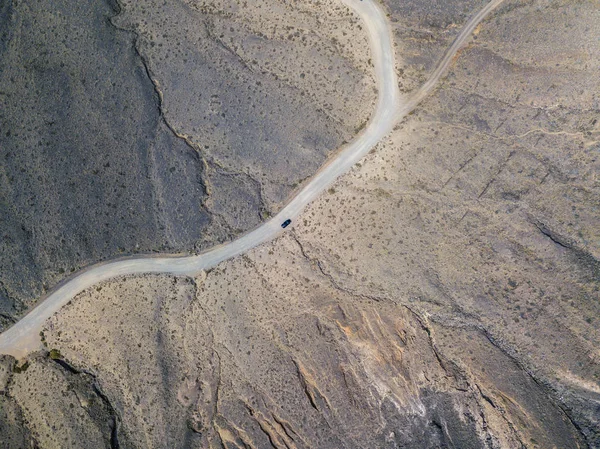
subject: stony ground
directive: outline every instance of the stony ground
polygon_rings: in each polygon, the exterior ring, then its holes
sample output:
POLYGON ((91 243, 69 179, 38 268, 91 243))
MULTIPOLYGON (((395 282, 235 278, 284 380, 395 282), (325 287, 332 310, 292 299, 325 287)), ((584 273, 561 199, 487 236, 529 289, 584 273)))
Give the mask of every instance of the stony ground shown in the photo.
MULTIPOLYGON (((165 276, 129 277, 109 281, 81 294, 49 322, 44 332, 47 350, 19 366, 6 357, 0 366, 0 430, 11 438, 9 447, 22 447, 34 441, 41 447, 77 447, 85 433, 94 447, 358 448, 377 447, 593 448, 600 446, 600 381, 598 320, 600 278, 599 189, 600 123, 598 15, 594 2, 533 1, 508 3, 483 23, 468 47, 463 50, 439 89, 393 131, 372 153, 311 206, 285 236, 190 280, 165 276)), ((434 2, 425 6, 386 2, 398 44, 400 84, 409 91, 432 66, 476 2, 434 2)), ((261 23, 261 14, 242 16, 231 3, 190 7, 208 13, 212 26, 220 20, 223 45, 236 45, 235 56, 264 68, 238 33, 241 25, 251 29, 261 23)), ((226 175, 265 186, 255 172, 244 173, 232 162, 226 175)), ((346 59, 360 66, 361 53, 346 59)), ((205 160, 221 161, 216 149, 205 160)))
POLYGON ((2 2, 0 50, 4 64, 0 77, 0 158, 0 329, 4 328, 57 283, 79 268, 101 260, 137 253, 162 252, 191 252, 231 239, 261 222, 323 163, 332 150, 353 137, 371 113, 376 93, 368 61, 368 46, 357 17, 335 0, 316 4, 301 2, 286 5, 264 0, 249 8, 234 2, 125 2, 97 1, 76 7, 66 0, 50 4, 2 2))

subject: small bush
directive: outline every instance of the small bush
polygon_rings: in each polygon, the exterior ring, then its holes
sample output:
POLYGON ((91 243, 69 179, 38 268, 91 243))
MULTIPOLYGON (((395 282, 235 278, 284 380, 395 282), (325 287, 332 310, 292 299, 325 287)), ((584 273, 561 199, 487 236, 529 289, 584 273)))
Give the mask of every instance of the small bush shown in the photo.
POLYGON ((20 366, 17 362, 13 367, 13 372, 16 373, 20 373, 24 372, 28 369, 29 365, 29 363, 27 360, 26 362, 21 365, 20 366))

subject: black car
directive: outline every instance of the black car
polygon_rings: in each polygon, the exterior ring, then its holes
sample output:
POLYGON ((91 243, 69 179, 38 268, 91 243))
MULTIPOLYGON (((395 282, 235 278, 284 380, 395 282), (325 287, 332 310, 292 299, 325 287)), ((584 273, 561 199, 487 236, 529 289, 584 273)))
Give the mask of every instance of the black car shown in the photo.
POLYGON ((281 225, 282 228, 286 228, 291 222, 291 219, 286 219, 281 225))

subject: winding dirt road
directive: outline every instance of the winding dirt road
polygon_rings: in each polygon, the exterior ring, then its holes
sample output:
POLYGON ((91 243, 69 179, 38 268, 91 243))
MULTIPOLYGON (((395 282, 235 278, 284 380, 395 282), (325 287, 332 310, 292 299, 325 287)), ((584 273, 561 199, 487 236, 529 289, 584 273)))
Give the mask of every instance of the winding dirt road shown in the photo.
POLYGON ((144 256, 100 264, 80 272, 49 294, 44 300, 17 323, 0 335, 0 353, 22 358, 30 352, 40 349, 41 345, 39 334, 46 320, 54 314, 80 292, 100 282, 122 275, 153 273, 165 273, 177 275, 193 276, 226 260, 241 254, 250 249, 274 238, 282 232, 281 223, 290 218, 294 221, 306 205, 310 203, 341 175, 367 154, 381 139, 391 131, 395 124, 416 107, 436 86, 457 52, 484 17, 504 1, 493 0, 467 23, 427 81, 409 98, 400 98, 394 66, 394 53, 390 29, 385 16, 374 0, 340 0, 345 4, 355 10, 365 23, 369 38, 376 77, 379 87, 377 107, 366 129, 353 141, 342 149, 335 158, 321 168, 306 186, 275 216, 256 229, 232 242, 215 247, 198 255, 183 257, 162 257, 144 256))

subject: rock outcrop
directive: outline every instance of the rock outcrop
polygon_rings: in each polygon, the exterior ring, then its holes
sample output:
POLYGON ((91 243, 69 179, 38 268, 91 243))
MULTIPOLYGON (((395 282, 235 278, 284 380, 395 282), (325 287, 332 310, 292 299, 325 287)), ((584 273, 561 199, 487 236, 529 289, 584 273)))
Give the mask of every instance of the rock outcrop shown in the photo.
MULTIPOLYGON (((436 91, 367 156, 303 213, 283 236, 192 279, 157 275, 117 278, 84 291, 47 323, 43 336, 47 350, 22 363, 5 357, 0 365, 0 431, 7 436, 7 447, 234 448, 591 448, 600 447, 600 378, 598 325, 600 280, 599 190, 600 112, 598 71, 600 67, 599 12, 594 2, 509 1, 481 24, 436 91)), ((136 48, 157 92, 163 124, 181 134, 177 141, 203 152, 204 207, 225 236, 256 224, 261 214, 269 214, 301 178, 285 181, 284 165, 263 166, 269 153, 245 146, 235 127, 252 119, 263 124, 268 142, 281 142, 286 132, 281 123, 310 108, 305 118, 320 120, 310 145, 287 168, 311 160, 307 175, 327 157, 322 148, 342 142, 369 114, 347 106, 370 103, 368 61, 343 30, 360 25, 335 2, 232 2, 224 1, 164 4, 126 3, 114 24, 136 32, 136 48), (339 84, 335 89, 309 82, 326 65, 339 84), (252 114, 246 109, 251 103, 262 109, 286 107, 280 116, 252 114), (305 57, 314 62, 313 70, 295 74, 305 57), (310 55, 302 42, 313 43, 321 55, 310 55), (189 93, 197 82, 211 95, 189 93), (354 82, 359 86, 355 98, 345 89, 354 82), (207 115, 188 114, 201 104, 207 115), (203 67, 201 72, 186 70, 186 64, 203 67), (223 97, 211 92, 228 84, 223 97), (335 92, 350 98, 345 108, 335 92)), ((478 1, 401 2, 383 1, 395 30, 400 88, 410 92, 426 75, 478 1)), ((291 157, 304 134, 293 132, 278 157, 291 157)))

